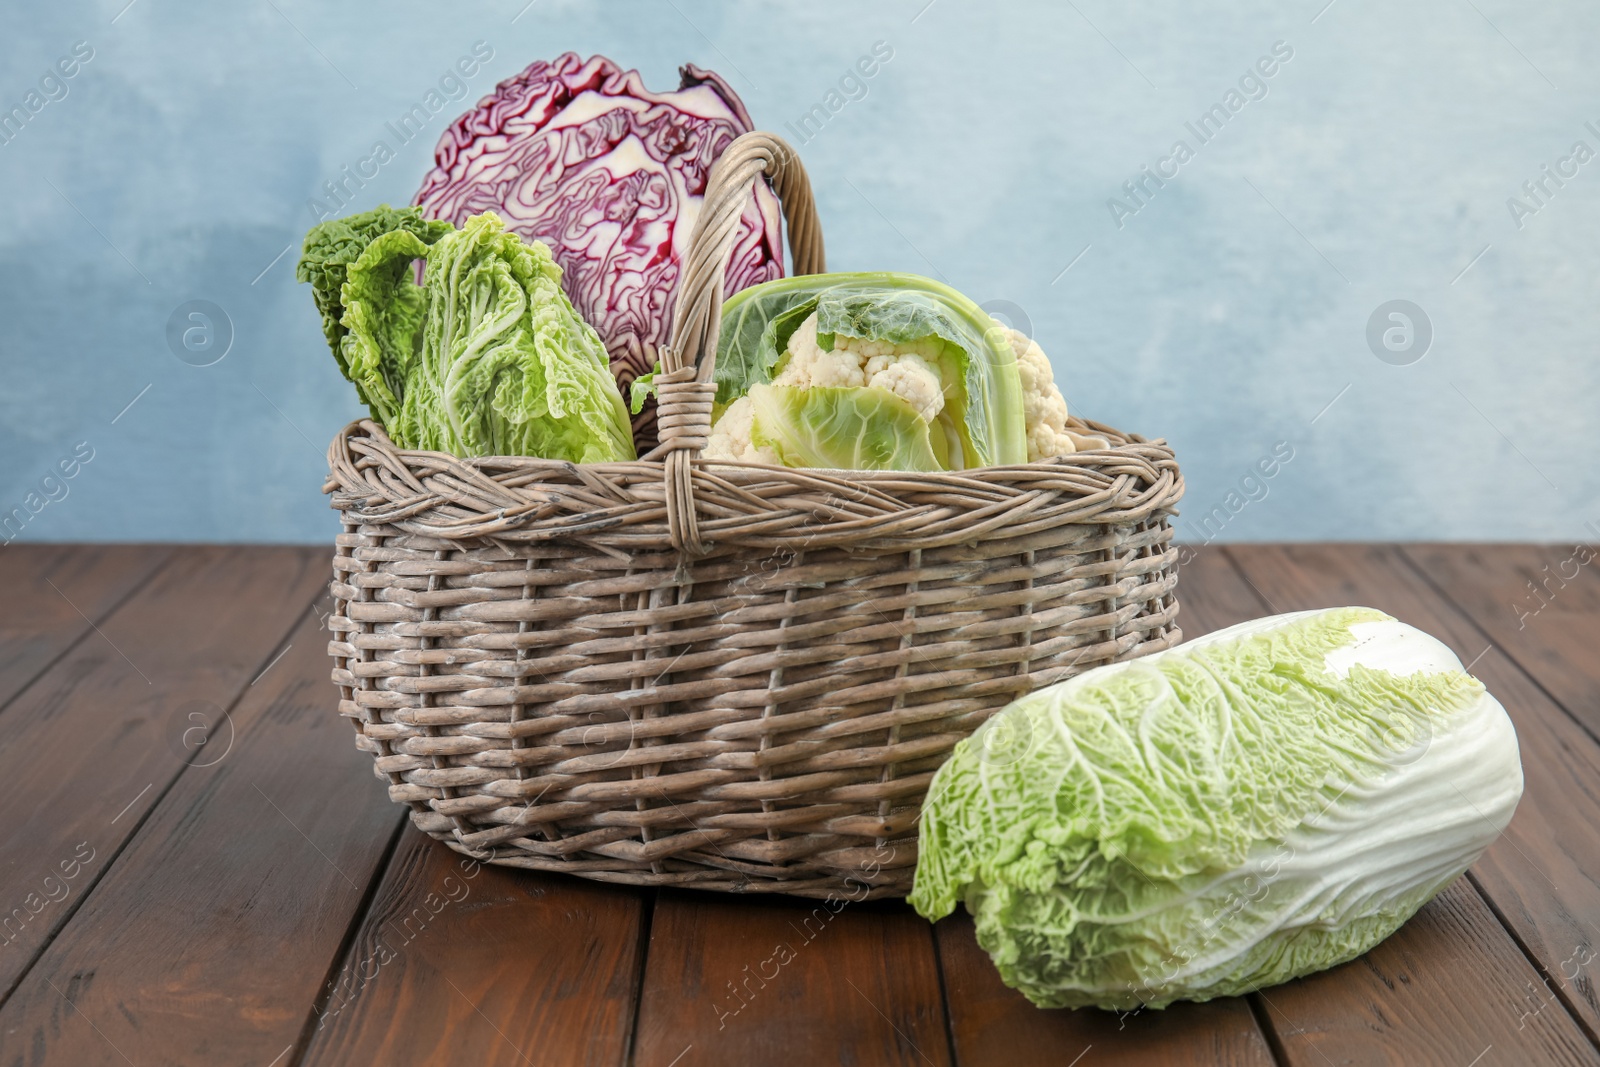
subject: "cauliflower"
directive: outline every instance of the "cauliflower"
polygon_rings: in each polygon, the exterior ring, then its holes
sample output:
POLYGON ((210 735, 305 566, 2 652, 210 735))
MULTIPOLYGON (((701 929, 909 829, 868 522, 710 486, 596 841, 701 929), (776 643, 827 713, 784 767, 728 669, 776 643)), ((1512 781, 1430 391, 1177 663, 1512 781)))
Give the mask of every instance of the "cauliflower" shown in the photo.
POLYGON ((849 346, 849 338, 837 337, 835 351, 829 352, 821 350, 817 337, 817 314, 812 312, 795 330, 788 342, 786 364, 771 384, 782 386, 811 387, 861 387, 867 384, 861 355, 849 346))
MULTIPOLYGON (((932 338, 903 345, 836 335, 834 351, 823 351, 817 337, 817 316, 815 311, 801 322, 789 339, 783 367, 771 383, 776 386, 807 387, 880 387, 898 396, 912 406, 923 419, 932 422, 945 407, 944 387, 938 366, 942 343, 932 338)), ((771 450, 757 447, 750 442, 753 411, 748 398, 742 397, 732 402, 714 426, 704 454, 705 458, 778 464, 779 460, 771 450)))
POLYGON ((817 336, 817 315, 814 311, 799 325, 789 339, 786 364, 773 381, 774 386, 819 387, 848 387, 877 386, 896 394, 913 406, 921 417, 931 422, 944 407, 943 385, 937 366, 940 353, 939 341, 933 339, 900 344, 835 335, 834 351, 822 351, 817 336))
POLYGON ((731 403, 713 427, 703 454, 706 458, 747 462, 755 462, 781 466, 781 460, 771 449, 755 446, 752 441, 753 408, 749 397, 740 397, 731 403))
POLYGON ((1039 345, 1026 335, 995 320, 1014 353, 1021 380, 1029 462, 1086 449, 1109 447, 1106 439, 1096 435, 1081 435, 1065 429, 1068 412, 1064 398, 1054 381, 1052 367, 1039 345))
POLYGON ((923 419, 931 423, 944 408, 945 400, 941 378, 938 369, 922 356, 913 352, 896 356, 874 356, 867 360, 865 371, 869 376, 867 384, 888 390, 909 403, 923 419))
MULTIPOLYGON (((904 344, 835 335, 833 351, 823 351, 818 340, 818 318, 815 311, 801 322, 789 339, 782 367, 771 384, 792 387, 880 387, 902 398, 930 425, 945 409, 948 391, 941 373, 944 344, 935 336, 904 344)), ((1109 447, 1106 438, 1067 431, 1068 408, 1053 376, 1052 366, 1038 344, 1020 332, 992 319, 1014 354, 1021 384, 1028 462, 1083 450, 1109 447)), ((713 428, 704 456, 709 459, 780 464, 779 457, 770 449, 752 444, 753 405, 743 396, 729 406, 713 428)))

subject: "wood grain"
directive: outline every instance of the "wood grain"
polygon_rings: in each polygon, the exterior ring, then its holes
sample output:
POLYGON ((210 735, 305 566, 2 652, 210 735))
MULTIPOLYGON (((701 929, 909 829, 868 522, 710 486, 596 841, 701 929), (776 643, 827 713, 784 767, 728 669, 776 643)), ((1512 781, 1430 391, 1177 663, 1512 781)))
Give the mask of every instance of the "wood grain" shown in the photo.
POLYGON ((1594 1065, 1597 1052, 1559 1003, 1546 1003, 1543 1010, 1527 997, 1539 987, 1539 976, 1518 950, 1473 887, 1463 879, 1422 908, 1401 930, 1354 962, 1257 993, 1292 1067, 1334 1064, 1389 1064, 1407 1067, 1483 1067, 1488 1064, 1541 1065, 1594 1065))
POLYGON ((901 902, 738 898, 662 890, 654 912, 635 1049, 636 1067, 706 1067, 710 1065, 860 1064, 935 1067, 951 1063, 937 965, 930 925, 901 902))
POLYGON ((1263 601, 1221 546, 1202 547, 1184 563, 1179 575, 1180 620, 1186 641, 1261 616, 1263 601))
MULTIPOLYGON (((1395 548, 1387 546, 1255 546, 1231 549, 1258 587, 1284 610, 1358 604, 1379 608, 1444 640, 1503 703, 1516 726, 1525 770, 1525 793, 1510 827, 1471 871, 1488 898, 1544 972, 1533 981, 1560 1014, 1565 1001, 1592 1038, 1597 1020, 1594 953, 1600 918, 1600 747, 1566 716, 1462 614, 1441 600, 1395 548)), ((1418 984, 1469 1005, 1505 998, 1507 991, 1456 963, 1448 946, 1417 947, 1418 984)), ((1504 1052, 1517 1047, 1525 1034, 1515 1026, 1494 1043, 1504 1052)), ((1503 955, 1514 952, 1515 942, 1496 942, 1488 930, 1481 941, 1503 955)), ((1395 937, 1416 939, 1415 920, 1395 937)), ((1532 991, 1518 989, 1512 999, 1519 1000, 1532 991)), ((1498 1017, 1484 1006, 1485 1019, 1498 1017)))
MULTIPOLYGON (((959 1067, 986 1067, 990 1065, 1065 1064, 1092 1046, 1083 1063, 1266 1065, 1273 1061, 1266 1041, 1246 999, 1227 998, 1204 1005, 1180 1004, 1166 1010, 1116 1014, 1096 1011, 1041 1010, 1003 984, 987 953, 976 943, 970 917, 960 908, 938 924, 937 933, 953 1043, 959 1067)), ((1180 621, 1186 640, 1261 614, 1259 601, 1220 548, 1184 549, 1185 561, 1179 575, 1180 621)))
POLYGON ((1478 546, 1415 546, 1404 552, 1517 663, 1536 677, 1552 696, 1595 737, 1600 737, 1600 575, 1600 559, 1589 546, 1482 545, 1478 546))
POLYGON ((972 920, 963 910, 936 925, 958 1067, 1063 1067, 1081 1056, 1083 1065, 1214 1065, 1230 1067, 1269 1067, 1274 1061, 1246 998, 1223 998, 1206 1004, 1180 1003, 1163 1010, 1139 1010, 1121 1013, 1092 1010, 1041 1010, 1003 983, 988 956, 975 941, 972 920))
POLYGON ((0 613, 0 709, 86 634, 116 605, 170 557, 172 550, 162 546, 13 544, 0 548, 0 585, 6 609, 0 613))
POLYGON ((690 1067, 695 1064, 1233 1064, 1436 1064, 1442 1066, 1599 1063, 1600 813, 1600 744, 1580 725, 1600 704, 1592 648, 1536 630, 1567 610, 1571 630, 1594 629, 1586 566, 1526 619, 1498 601, 1571 550, 1463 547, 1325 546, 1200 548, 1179 581, 1186 638, 1272 611, 1366 602, 1442 637, 1503 702, 1517 726, 1528 784, 1515 820, 1477 866, 1385 943, 1352 964, 1243 998, 1127 1014, 1038 1010, 1002 984, 960 912, 932 927, 901 904, 762 899, 630 889, 472 864, 407 827, 387 864, 381 860, 401 817, 335 714, 316 614, 300 615, 326 576, 322 550, 14 546, 0 551, 0 589, 17 590, 0 625, 0 699, 17 694, 0 717, 0 907, 0 978, 0 1065, 235 1063, 267 1067, 356 1063, 589 1064, 690 1067), (232 708, 233 744, 224 757, 184 741, 204 705, 232 708), (284 640, 289 651, 261 674, 284 640))
POLYGON ((477 864, 408 826, 361 926, 311 1018, 311 1041, 300 1066, 353 1064, 596 1065, 625 1063, 637 991, 645 891, 608 886, 566 877, 477 864))
POLYGON ((326 582, 326 553, 304 549, 188 547, 18 697, 1 719, 6 730, 0 762, 0 854, 8 861, 0 867, 0 991, 8 992, 40 947, 70 913, 175 776, 197 757, 196 744, 259 672, 326 582), (83 849, 94 854, 63 882, 61 876, 83 849))
POLYGON ((53 941, 0 1012, 0 1061, 10 1049, 55 1063, 85 1064, 124 1057, 136 1064, 230 1062, 266 1065, 295 1042, 402 817, 351 742, 350 727, 332 710, 325 649, 327 634, 309 612, 293 635, 289 651, 246 693, 232 713, 233 735, 218 734, 203 762, 189 767, 88 896, 80 912, 53 941))

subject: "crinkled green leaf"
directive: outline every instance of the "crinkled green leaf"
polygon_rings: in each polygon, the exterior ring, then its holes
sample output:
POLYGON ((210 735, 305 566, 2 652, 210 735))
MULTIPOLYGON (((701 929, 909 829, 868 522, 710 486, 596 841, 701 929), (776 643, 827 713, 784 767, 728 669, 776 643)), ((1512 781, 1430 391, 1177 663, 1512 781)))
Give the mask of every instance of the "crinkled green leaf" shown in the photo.
POLYGON ((350 377, 342 338, 348 332, 342 321, 345 311, 342 292, 349 268, 359 259, 375 239, 392 231, 413 234, 423 245, 430 245, 455 228, 447 221, 425 219, 417 206, 394 209, 385 204, 369 211, 319 223, 307 233, 296 269, 297 280, 312 284, 314 301, 322 317, 324 334, 342 370, 350 377))
POLYGON ((1370 609, 1341 609, 1268 619, 1137 661, 1103 667, 1021 698, 960 744, 932 782, 921 825, 913 905, 931 919, 964 902, 1003 979, 1042 1006, 1129 1008, 1241 993, 1339 963, 1371 948, 1473 862, 1509 819, 1522 785, 1514 732, 1503 710, 1439 643, 1370 609))
POLYGON ((627 412, 608 365, 607 354, 595 331, 580 318, 560 288, 560 271, 542 242, 525 243, 492 212, 471 217, 462 229, 441 239, 430 249, 424 281, 428 311, 415 382, 410 384, 396 425, 387 428, 409 447, 436 449, 463 456, 528 455, 582 462, 603 462, 635 458, 627 412))
POLYGON ((426 308, 425 291, 414 282, 414 261, 427 256, 429 246, 409 230, 395 230, 376 237, 349 267, 341 295, 344 307, 338 344, 342 368, 376 419, 387 425, 395 420, 408 377, 415 371, 426 308))
POLYGON ((312 282, 328 335, 345 374, 397 445, 467 456, 524 455, 588 463, 634 459, 635 455, 627 413, 598 335, 578 315, 560 288, 561 274, 547 247, 506 232, 494 212, 471 217, 462 229, 421 218, 418 209, 381 209, 317 226, 309 236, 296 276, 312 282), (416 284, 414 266, 419 258, 427 263, 422 286, 416 284))

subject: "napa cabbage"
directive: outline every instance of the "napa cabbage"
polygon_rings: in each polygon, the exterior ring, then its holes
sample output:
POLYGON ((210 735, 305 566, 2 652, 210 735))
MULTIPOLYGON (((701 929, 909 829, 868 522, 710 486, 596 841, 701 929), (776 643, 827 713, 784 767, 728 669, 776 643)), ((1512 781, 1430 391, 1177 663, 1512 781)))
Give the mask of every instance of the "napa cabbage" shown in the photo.
POLYGON ((1243 993, 1348 961, 1375 946, 1473 863, 1509 822, 1523 787, 1516 735, 1505 711, 1442 643, 1371 608, 1349 608, 1282 615, 1235 627, 1145 658, 1098 668, 1016 700, 958 746, 932 781, 923 816, 912 905, 934 919, 964 903, 1003 980, 1040 1006, 1127 1009, 1243 993))

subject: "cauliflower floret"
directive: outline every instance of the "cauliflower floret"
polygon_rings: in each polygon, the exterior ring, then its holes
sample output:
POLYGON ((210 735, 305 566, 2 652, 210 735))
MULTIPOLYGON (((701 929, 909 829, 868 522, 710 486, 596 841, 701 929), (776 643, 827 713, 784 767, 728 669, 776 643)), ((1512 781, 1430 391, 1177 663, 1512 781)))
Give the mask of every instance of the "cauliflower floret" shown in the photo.
POLYGON ((706 447, 703 452, 704 458, 745 462, 757 462, 782 466, 779 457, 770 449, 756 446, 752 443, 753 407, 748 397, 741 397, 731 403, 713 428, 706 447))
POLYGON ((940 342, 935 337, 908 342, 894 342, 862 339, 839 335, 835 339, 836 346, 846 348, 859 354, 864 360, 887 359, 908 356, 915 356, 929 363, 937 363, 941 352, 940 342))
POLYGON ((787 359, 781 372, 773 380, 773 385, 805 387, 859 387, 874 385, 894 391, 930 420, 943 409, 942 383, 937 367, 940 351, 939 341, 931 339, 901 344, 835 335, 835 349, 826 352, 819 346, 817 313, 812 313, 803 320, 788 340, 787 359))
POLYGON ((811 313, 796 329, 789 339, 787 350, 789 359, 783 369, 773 380, 773 385, 805 387, 860 387, 866 384, 862 356, 847 345, 840 344, 831 352, 822 350, 817 339, 817 314, 811 313))
POLYGON ((1021 380, 1029 462, 1072 453, 1082 448, 1104 448, 1109 444, 1103 437, 1078 434, 1065 429, 1068 413, 1064 398, 1054 381, 1052 367, 1039 345, 1021 332, 994 320, 1003 332, 1014 353, 1021 380))
MULTIPOLYGON (((935 338, 900 345, 836 335, 834 351, 823 351, 819 344, 817 315, 813 312, 800 323, 788 340, 784 367, 771 383, 776 386, 808 387, 864 387, 870 385, 887 389, 911 404, 922 418, 931 421, 943 410, 945 399, 938 364, 942 345, 935 338)), ((713 428, 704 456, 709 459, 778 463, 777 455, 769 449, 755 447, 750 441, 754 410, 746 397, 731 403, 713 428)))
MULTIPOLYGON (((783 369, 771 384, 801 388, 873 386, 889 390, 911 405, 923 419, 932 422, 944 410, 946 398, 940 369, 944 343, 932 337, 905 344, 835 335, 835 349, 824 352, 818 340, 818 318, 814 311, 800 323, 788 341, 783 369)), ((1084 450, 1110 447, 1106 437, 1067 430, 1068 410, 1048 359, 1036 341, 993 319, 1013 351, 1020 378, 1028 457, 1030 462, 1084 450)), ((704 456, 713 459, 779 464, 775 451, 752 444, 754 408, 748 398, 740 398, 729 406, 713 428, 704 456)))
POLYGON ((945 400, 939 371, 921 356, 912 353, 896 356, 875 356, 867 360, 865 372, 868 376, 867 384, 888 390, 909 403, 924 420, 931 422, 943 410, 945 400))

